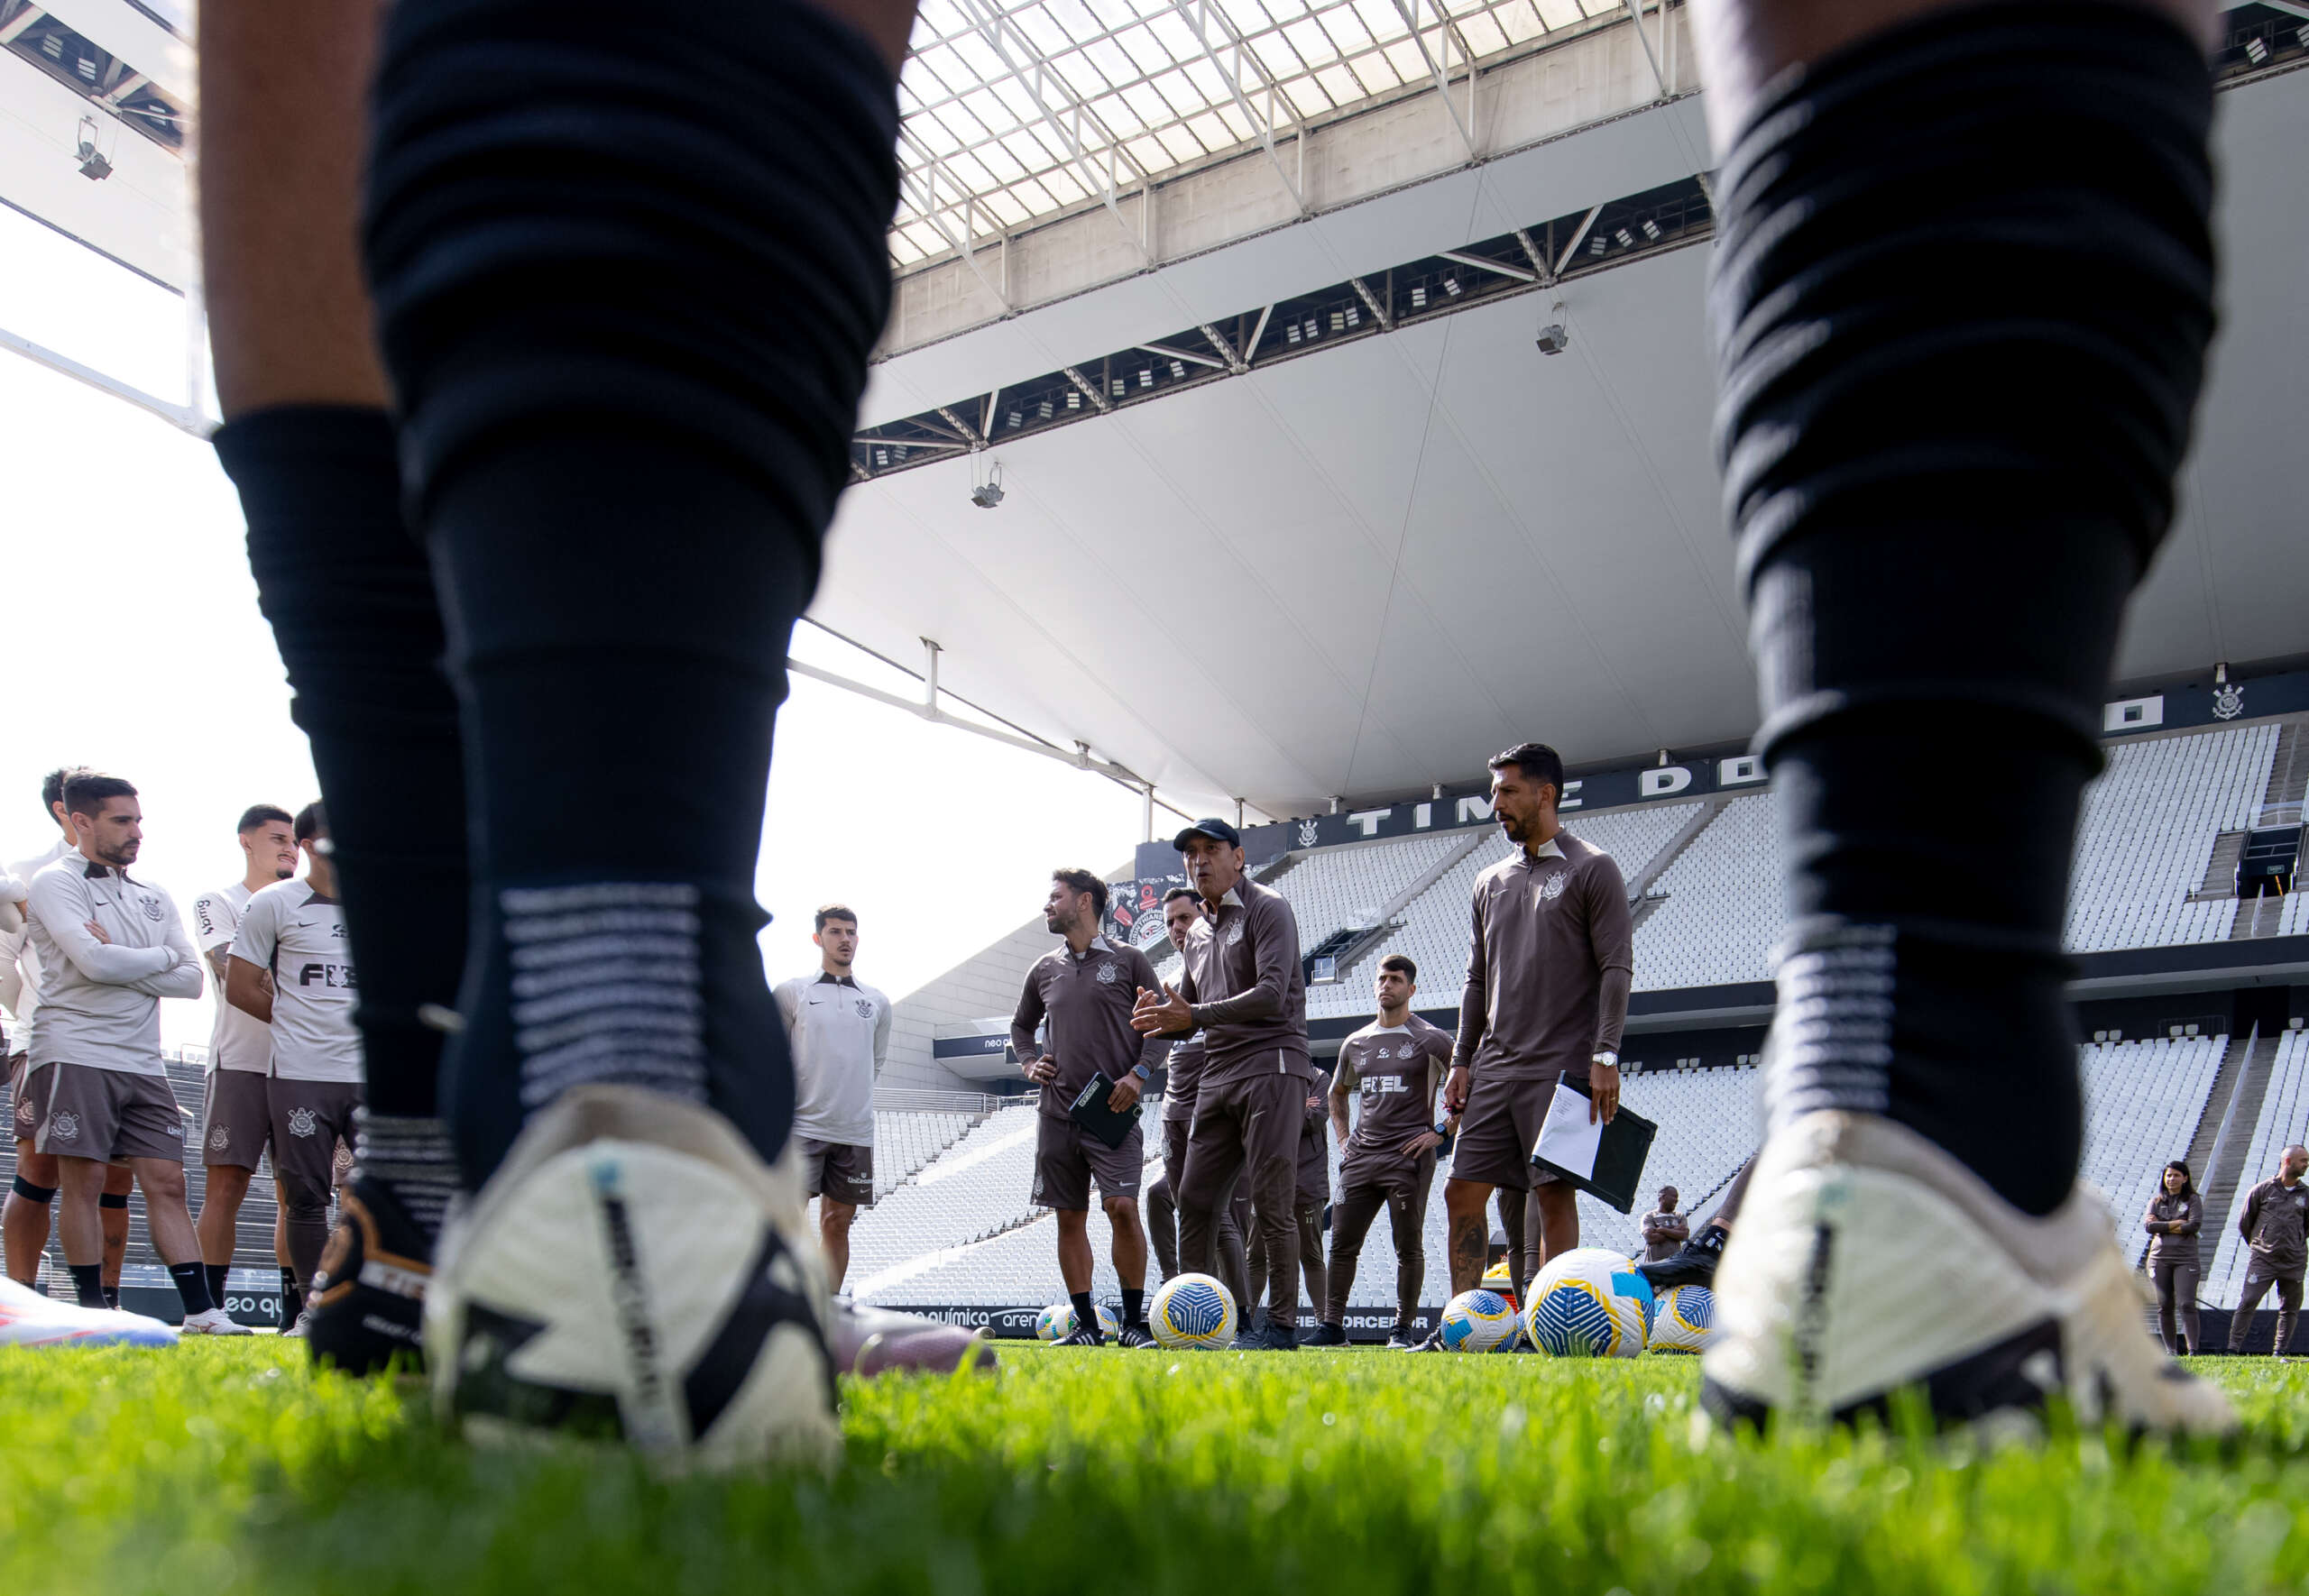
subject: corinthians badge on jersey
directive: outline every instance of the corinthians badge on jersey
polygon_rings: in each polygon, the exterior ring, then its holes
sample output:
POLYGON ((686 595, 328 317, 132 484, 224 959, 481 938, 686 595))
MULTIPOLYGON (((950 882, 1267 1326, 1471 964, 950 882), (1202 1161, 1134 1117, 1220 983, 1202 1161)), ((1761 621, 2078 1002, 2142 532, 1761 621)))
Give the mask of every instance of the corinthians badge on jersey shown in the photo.
POLYGON ((1095 978, 1101 984, 1112 985, 1118 977, 1119 967, 1112 962, 1108 962, 1100 967, 1095 978))
POLYGON ((163 909, 158 896, 147 896, 142 900, 143 910, 147 918, 155 922, 159 922, 163 917, 163 909))
POLYGON ((869 1019, 873 1016, 873 1005, 869 1000, 860 998, 855 1001, 856 1011, 860 1018, 869 1019))
POLYGON ((317 1129, 317 1119, 313 1110, 300 1107, 290 1110, 288 1120, 290 1134, 300 1137, 308 1137, 314 1134, 317 1129))
POLYGON ((1568 872, 1559 872, 1550 876, 1541 888, 1541 895, 1543 899, 1551 900, 1560 897, 1567 887, 1568 872))

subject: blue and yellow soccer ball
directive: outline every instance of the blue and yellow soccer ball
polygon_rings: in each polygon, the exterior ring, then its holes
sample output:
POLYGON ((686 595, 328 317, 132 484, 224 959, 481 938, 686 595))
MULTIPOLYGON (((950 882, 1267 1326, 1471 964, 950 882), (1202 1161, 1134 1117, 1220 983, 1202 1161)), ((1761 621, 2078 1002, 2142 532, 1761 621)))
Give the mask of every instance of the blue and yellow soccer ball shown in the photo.
POLYGON ((1061 1302, 1046 1306, 1037 1316, 1035 1327, 1037 1339, 1046 1343, 1054 1341, 1072 1332, 1074 1317, 1071 1303, 1061 1302))
POLYGON ((1697 1353, 1704 1351, 1715 1336, 1713 1296, 1708 1288, 1695 1283, 1674 1287, 1660 1297, 1648 1344, 1651 1350, 1697 1353))
POLYGON ((1550 1260, 1532 1283, 1522 1319, 1525 1330, 1534 1346, 1553 1356, 1634 1358, 1646 1348, 1655 1306, 1651 1285, 1625 1255, 1603 1248, 1578 1248, 1550 1260))
POLYGON ((1154 1293, 1149 1309, 1149 1327, 1157 1343, 1166 1348, 1224 1348, 1231 1344, 1236 1335, 1237 1306, 1228 1288, 1216 1278, 1202 1273, 1184 1273, 1166 1280, 1154 1293))
POLYGON ((1515 1324, 1514 1308, 1503 1295, 1477 1287, 1455 1296, 1443 1310, 1439 1332, 1444 1350, 1480 1353, 1493 1352, 1513 1335, 1515 1324))

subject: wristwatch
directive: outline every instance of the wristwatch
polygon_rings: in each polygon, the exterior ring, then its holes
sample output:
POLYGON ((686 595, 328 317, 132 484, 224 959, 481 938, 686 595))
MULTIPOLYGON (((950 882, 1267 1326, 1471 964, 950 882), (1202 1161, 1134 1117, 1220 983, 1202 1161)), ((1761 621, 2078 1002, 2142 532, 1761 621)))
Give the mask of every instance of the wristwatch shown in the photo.
POLYGON ((1591 1064, 1604 1066, 1616 1069, 1619 1062, 1618 1054, 1610 1050, 1603 1050, 1594 1054, 1591 1059, 1591 1064))
POLYGON ((1151 1070, 1144 1062, 1134 1065, 1131 1072, 1142 1082, 1151 1082, 1151 1070))

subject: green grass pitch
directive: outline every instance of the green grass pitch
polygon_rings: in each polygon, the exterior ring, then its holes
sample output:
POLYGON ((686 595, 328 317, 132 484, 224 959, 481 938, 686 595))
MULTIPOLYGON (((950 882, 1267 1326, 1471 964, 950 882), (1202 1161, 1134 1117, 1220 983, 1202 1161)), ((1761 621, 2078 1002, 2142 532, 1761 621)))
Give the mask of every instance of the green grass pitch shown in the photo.
POLYGON ((1467 1592, 1486 1596, 1706 1591, 2246 1593, 2309 1585, 2309 1365, 2206 1360, 2247 1417, 2248 1437, 2229 1448, 2123 1447, 2095 1433, 1992 1448, 1894 1434, 1725 1438, 1694 1432, 1694 1361, 1657 1355, 1623 1365, 1349 1351, 1280 1355, 1099 1352, 1005 1344, 999 1380, 885 1380, 846 1390, 847 1458, 834 1473, 662 1480, 622 1454, 477 1452, 445 1439, 418 1394, 309 1371, 301 1346, 262 1340, 189 1344, 171 1352, 0 1350, 0 1591, 9 1593, 416 1592, 906 1592, 907 1596, 1467 1592))

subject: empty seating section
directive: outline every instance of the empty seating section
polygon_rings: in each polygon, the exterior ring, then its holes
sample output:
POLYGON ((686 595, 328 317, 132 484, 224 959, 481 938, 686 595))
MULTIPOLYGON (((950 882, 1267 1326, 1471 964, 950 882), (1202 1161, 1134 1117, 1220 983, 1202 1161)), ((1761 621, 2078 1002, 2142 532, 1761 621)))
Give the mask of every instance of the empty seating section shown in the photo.
POLYGON ((2148 1240, 2140 1221, 2166 1160, 2185 1157, 2230 1040, 2222 1036, 2087 1044, 2080 1050, 2086 1109, 2084 1179, 2107 1196, 2121 1249, 2136 1261, 2148 1240))
POLYGON ((1292 904, 1305 948, 1311 949, 1333 931, 1374 924, 1377 913, 1468 839, 1466 831, 1458 831, 1310 851, 1274 883, 1292 904))
POLYGON ((2280 918, 2280 935, 2293 935, 2309 933, 2309 892, 2296 890, 2287 895, 2280 918))
POLYGON ((1762 1136, 1760 1069, 1752 1067, 1649 1070, 1624 1076, 1623 1100, 1629 1108, 1659 1124, 1634 1211, 1625 1216, 1585 1194, 1578 1198, 1581 1243, 1606 1247, 1641 1257, 1641 1220, 1661 1185, 1678 1187, 1683 1213, 1701 1216, 1713 1210, 1721 1188, 1754 1151, 1762 1136))
POLYGON ((1774 793, 1766 792, 1736 797, 1717 814, 1653 884, 1649 894, 1665 900, 1635 931, 1635 986, 1640 991, 1769 980, 1771 953, 1785 918, 1774 793))
POLYGON ((2216 940, 2228 936, 2236 907, 2233 898, 2189 903, 2187 895, 2200 886, 2219 832, 2249 827, 2259 810, 2281 728, 2273 723, 2116 744, 2109 748, 2107 769, 2088 789, 2078 836, 2066 931, 2068 948, 2079 951, 2216 940))
POLYGON ((860 1282, 893 1265, 937 1250, 962 1245, 1026 1221, 1035 1212, 1030 1199, 1038 1109, 1030 1103, 999 1110, 970 1130, 909 1182, 897 1187, 856 1217, 851 1234, 850 1281, 860 1282))
MULTIPOLYGON (((1399 953, 1410 957, 1419 968, 1421 1007, 1454 1006, 1465 977, 1470 931, 1470 906, 1475 878, 1515 851, 1502 833, 1494 830, 1402 912, 1403 925, 1357 960, 1350 979, 1335 986, 1310 989, 1309 1010, 1311 1019, 1370 1012, 1370 981, 1380 957, 1399 953)), ((1698 805, 1687 803, 1593 814, 1572 813, 1565 821, 1566 830, 1612 855, 1625 877, 1634 879, 1697 811, 1698 805)))
POLYGON ((879 1111, 876 1115, 874 1150, 875 1189, 878 1201, 913 1176, 968 1132, 975 1117, 967 1114, 879 1111))
POLYGON ((2250 1188, 2276 1174, 2280 1152, 2289 1143, 2309 1140, 2309 1031, 2286 1031, 2279 1034, 2273 1068, 2228 1213, 2217 1215, 2208 1210, 2200 1239, 2201 1258, 2211 1261, 2200 1289, 2200 1300, 2210 1307, 2235 1307, 2242 1287, 2248 1251, 2236 1229, 2250 1188))

